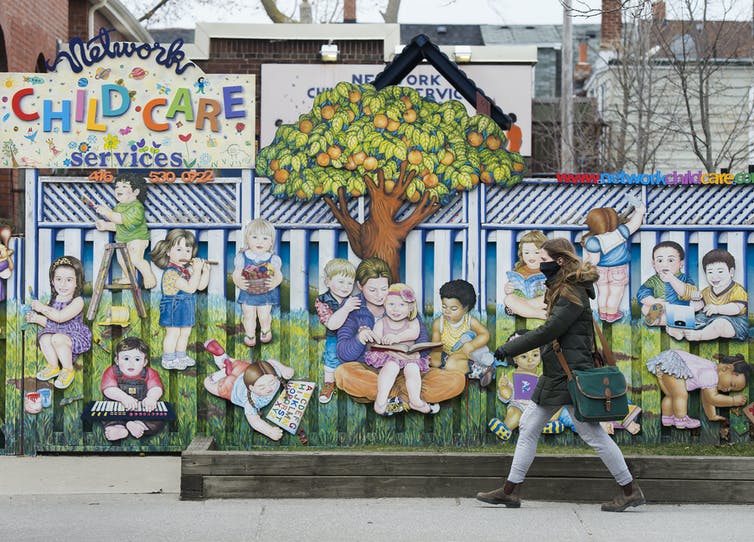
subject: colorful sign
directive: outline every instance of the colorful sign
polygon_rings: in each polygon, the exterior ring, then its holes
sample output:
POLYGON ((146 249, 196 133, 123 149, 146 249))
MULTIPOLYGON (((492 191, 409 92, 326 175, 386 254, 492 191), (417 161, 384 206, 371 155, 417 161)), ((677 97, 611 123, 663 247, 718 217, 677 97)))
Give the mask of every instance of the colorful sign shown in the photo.
POLYGON ((281 393, 266 416, 268 420, 290 433, 295 434, 302 419, 315 387, 315 383, 307 381, 288 381, 286 388, 281 393))
POLYGON ((255 80, 253 75, 204 74, 195 64, 184 62, 180 39, 167 47, 157 44, 114 43, 109 41, 109 31, 104 30, 87 42, 75 39, 47 66, 55 72, 40 74, 9 73, 0 75, 0 168, 137 168, 141 169, 250 168, 254 165, 255 80))

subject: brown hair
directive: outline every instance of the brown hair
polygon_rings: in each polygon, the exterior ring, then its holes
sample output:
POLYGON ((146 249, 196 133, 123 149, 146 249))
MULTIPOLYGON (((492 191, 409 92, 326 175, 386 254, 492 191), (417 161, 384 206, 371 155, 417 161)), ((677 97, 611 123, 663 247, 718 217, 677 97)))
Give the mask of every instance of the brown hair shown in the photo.
POLYGON ((51 292, 50 306, 54 302, 58 294, 55 290, 53 281, 55 272, 59 267, 70 267, 74 270, 76 282, 76 287, 73 294, 74 298, 82 295, 84 283, 84 271, 82 262, 78 259, 72 256, 62 256, 53 261, 49 269, 49 277, 51 292))
POLYGON ((729 270, 734 269, 735 267, 735 259, 731 253, 724 249, 713 249, 705 254, 702 260, 702 266, 705 270, 708 265, 715 263, 722 263, 727 266, 729 270))
POLYGON ((279 379, 279 378, 273 366, 268 362, 264 360, 258 360, 250 363, 249 367, 244 371, 243 378, 244 384, 246 388, 249 401, 253 404, 251 393, 249 387, 255 384, 260 377, 269 374, 279 379))
POLYGON ((599 276, 595 267, 590 264, 584 264, 576 254, 573 244, 565 238, 556 238, 547 241, 541 246, 554 261, 561 260, 561 268, 549 285, 545 294, 545 299, 548 313, 556 300, 561 296, 578 305, 582 305, 582 301, 574 285, 587 282, 591 283, 596 281, 599 276))
POLYGON ((617 212, 614 208, 606 207, 592 209, 587 213, 585 221, 590 233, 593 235, 600 235, 617 229, 620 224, 620 219, 617 212))
POLYGON ((194 234, 188 230, 180 229, 173 229, 167 235, 165 239, 158 242, 155 247, 150 253, 150 258, 155 265, 162 269, 167 269, 169 262, 169 250, 178 243, 180 239, 184 239, 186 246, 192 248, 192 256, 196 255, 198 248, 194 234))
POLYGON ((143 353, 148 364, 150 352, 149 347, 145 341, 138 337, 131 336, 125 338, 118 343, 115 349, 115 359, 122 352, 130 350, 137 350, 143 353))
POLYGON ((133 191, 139 190, 139 192, 136 197, 139 202, 143 204, 146 202, 147 194, 147 180, 141 175, 133 173, 122 173, 114 177, 113 184, 124 183, 128 184, 133 191))
POLYGON ((514 271, 520 272, 526 265, 523 259, 523 243, 533 243, 538 249, 547 241, 547 237, 541 230, 533 230, 523 234, 518 243, 517 256, 518 254, 518 260, 514 265, 514 271))
POLYGON ((374 257, 373 257, 362 260, 359 264, 356 270, 356 281, 361 288, 368 280, 375 278, 387 278, 389 283, 392 281, 392 275, 389 266, 384 260, 374 257))

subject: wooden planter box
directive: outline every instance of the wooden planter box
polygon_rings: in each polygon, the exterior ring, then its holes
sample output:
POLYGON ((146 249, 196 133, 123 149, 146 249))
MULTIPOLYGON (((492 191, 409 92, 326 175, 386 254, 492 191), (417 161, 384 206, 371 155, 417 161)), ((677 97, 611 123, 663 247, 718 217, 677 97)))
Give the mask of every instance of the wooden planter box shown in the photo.
MULTIPOLYGON (((212 498, 269 498, 450 497, 468 498, 500 485, 511 464, 512 455, 465 453, 404 452, 335 452, 216 451, 212 437, 198 436, 182 455, 181 498, 188 500, 212 498)), ((626 460, 650 502, 681 503, 754 503, 754 457, 699 457, 633 456, 626 460)), ((522 490, 523 499, 596 502, 610 499, 616 490, 615 482, 597 456, 590 455, 541 455, 535 460, 522 490)))

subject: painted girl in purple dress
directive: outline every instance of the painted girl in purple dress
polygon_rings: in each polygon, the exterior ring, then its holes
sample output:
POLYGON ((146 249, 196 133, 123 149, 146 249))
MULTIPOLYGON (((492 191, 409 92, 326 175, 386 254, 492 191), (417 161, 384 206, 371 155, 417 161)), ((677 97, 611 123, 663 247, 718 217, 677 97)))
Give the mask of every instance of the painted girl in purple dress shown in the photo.
POLYGON ((51 293, 50 303, 46 305, 37 300, 32 301, 31 310, 26 317, 27 322, 39 325, 43 328, 38 332, 38 344, 47 362, 47 366, 35 375, 38 380, 46 381, 56 378, 54 386, 59 389, 65 389, 73 382, 75 374, 73 363, 79 355, 91 349, 92 341, 92 333, 82 320, 84 305, 82 294, 84 279, 83 265, 76 257, 64 256, 53 261, 50 267, 49 274, 51 293))

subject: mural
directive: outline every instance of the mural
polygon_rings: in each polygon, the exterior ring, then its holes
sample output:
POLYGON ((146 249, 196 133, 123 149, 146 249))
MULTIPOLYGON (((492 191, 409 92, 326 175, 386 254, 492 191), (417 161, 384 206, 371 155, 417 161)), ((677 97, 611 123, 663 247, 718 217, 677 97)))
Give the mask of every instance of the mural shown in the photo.
POLYGON ((243 408, 246 419, 253 429, 273 440, 280 440, 282 436, 282 429, 266 422, 261 415, 261 410, 274 400, 283 380, 288 380, 293 377, 293 369, 273 359, 248 362, 230 358, 218 341, 211 339, 205 345, 205 349, 212 355, 219 370, 204 379, 204 387, 211 394, 228 400, 235 405, 243 408))
MULTIPOLYGON (((104 396, 118 404, 118 408, 110 410, 114 414, 107 417, 111 418, 120 417, 113 415, 122 408, 124 419, 103 420, 105 438, 110 441, 116 441, 129 437, 138 439, 156 434, 165 426, 165 421, 159 417, 167 414, 167 409, 159 402, 164 392, 162 381, 158 373, 152 368, 148 366, 150 357, 148 345, 139 337, 129 337, 119 342, 115 349, 115 363, 103 373, 100 388, 104 396)), ((96 413, 99 409, 95 405, 92 411, 96 413)))
POLYGON ((464 280, 457 279, 442 285, 439 291, 442 305, 442 316, 434 320, 432 327, 432 340, 442 344, 442 352, 432 352, 432 366, 462 373, 472 379, 477 379, 482 387, 489 385, 495 375, 495 360, 487 345, 490 340, 490 334, 480 321, 468 313, 476 307, 477 297, 473 285, 464 280))
MULTIPOLYGON (((149 244, 149 234, 145 218, 144 205, 147 195, 147 183, 144 177, 134 174, 125 173, 116 176, 114 180, 115 198, 118 202, 112 209, 105 205, 96 205, 95 210, 103 219, 94 222, 98 231, 115 231, 115 242, 126 244, 131 262, 135 268, 141 273, 144 289, 152 289, 156 284, 156 280, 151 268, 144 258, 144 253, 149 244)), ((121 252, 117 250, 116 257, 124 273, 127 267, 121 252)), ((122 284, 130 284, 129 276, 124 276, 115 282, 122 284)))
POLYGON ((84 301, 82 296, 84 284, 84 269, 81 261, 72 256, 64 256, 55 260, 50 267, 49 272, 51 295, 49 304, 45 304, 38 300, 31 301, 30 310, 26 315, 26 321, 41 328, 37 334, 37 343, 47 363, 45 368, 35 374, 39 381, 48 381, 54 379, 54 388, 64 389, 70 386, 74 379, 75 373, 74 363, 79 355, 92 349, 92 332, 83 322, 84 301))
POLYGON ((656 376, 663 394, 661 422, 663 426, 673 426, 678 429, 694 429, 701 426, 700 420, 688 416, 688 407, 689 391, 701 390, 701 399, 704 413, 710 421, 719 421, 725 419, 716 413, 716 407, 732 407, 745 405, 749 398, 745 395, 724 395, 719 392, 741 391, 748 385, 751 368, 742 355, 730 356, 723 356, 719 363, 679 350, 667 350, 647 360, 647 369, 656 376))
MULTIPOLYGON (((408 88, 340 83, 314 97, 309 111, 293 124, 279 126, 274 142, 262 151, 256 180, 253 171, 253 77, 206 75, 180 58, 180 46, 143 45, 141 50, 109 43, 105 32, 93 41, 111 54, 95 55, 94 45, 73 44, 48 74, 5 74, 0 90, 0 166, 93 169, 89 178, 29 175, 27 236, 19 238, 0 228, 0 277, 7 299, 2 305, 2 453, 88 451, 181 451, 198 432, 212 435, 220 449, 306 444, 329 447, 368 445, 509 447, 540 370, 536 351, 517 357, 511 365, 495 363, 489 348, 540 323, 545 314, 539 247, 549 237, 583 238, 583 255, 600 267, 599 297, 593 308, 630 383, 633 406, 625 420, 603 426, 617 439, 652 444, 676 439, 694 443, 750 442, 751 403, 747 290, 754 251, 750 247, 747 198, 732 194, 741 211, 724 213, 707 193, 718 186, 563 186, 543 180, 522 180, 524 164, 499 128, 485 115, 469 115, 459 102, 436 103, 408 88), (110 286, 98 292, 90 286, 115 241, 126 248, 116 253, 122 270, 131 261, 141 279, 132 283, 104 264, 110 286), (143 312, 124 284, 143 296, 143 312)), ((549 443, 569 446, 575 440, 567 410, 550 419, 543 438, 549 443)))
MULTIPOLYGON (((506 405, 506 414, 504 419, 492 418, 488 424, 491 431, 502 441, 507 441, 512 437, 513 433, 519 426, 522 415, 527 405, 531 403, 531 398, 538 381, 541 362, 540 349, 535 349, 515 357, 511 360, 515 369, 509 374, 501 374, 497 387, 497 398, 506 405)), ((563 408, 552 416, 552 419, 543 427, 543 434, 558 434, 563 432, 566 426, 561 420, 563 408)), ((507 339, 509 341, 524 334, 528 330, 518 330, 507 339)), ((572 427, 571 423, 567 424, 572 427)))
POLYGON ((399 279, 399 251, 409 232, 460 192, 476 188, 479 183, 509 185, 519 182, 524 168, 523 157, 504 149, 506 139, 502 129, 487 116, 477 115, 470 117, 461 103, 453 100, 440 104, 421 97, 413 88, 394 86, 377 91, 370 85, 357 85, 341 82, 332 89, 318 94, 309 113, 300 117, 298 123, 280 126, 272 143, 260 151, 257 173, 274 181, 273 193, 277 196, 295 198, 303 202, 321 196, 346 232, 353 251, 360 258, 377 257, 386 261, 391 268, 393 282, 399 279), (370 215, 362 224, 357 221, 348 209, 348 198, 369 195, 370 215), (409 216, 397 219, 405 201, 415 204, 409 216))
POLYGON ((272 341, 272 307, 279 305, 280 299, 279 287, 282 282, 282 261, 273 251, 275 240, 275 227, 269 222, 260 218, 249 222, 244 229, 245 249, 237 254, 234 263, 233 281, 240 291, 237 301, 241 306, 245 333, 244 344, 249 347, 256 346, 256 325, 258 319, 260 326, 260 341, 266 344, 272 341))
POLYGON ((5 300, 6 296, 6 281, 11 278, 13 271, 13 261, 12 257, 14 252, 9 246, 9 242, 12 232, 10 227, 6 225, 0 225, 0 302, 5 300))
POLYGON ((206 261, 196 257, 198 246, 193 232, 181 229, 170 230, 165 239, 157 243, 150 256, 154 264, 165 271, 162 276, 162 296, 159 307, 159 325, 165 328, 163 342, 163 350, 161 363, 163 368, 183 370, 196 365, 196 361, 187 354, 187 345, 193 328, 196 323, 196 291, 205 289, 209 282, 210 265, 206 261))
POLYGON ((600 277, 597 283, 598 305, 598 315, 601 320, 610 323, 620 320, 624 315, 619 309, 629 281, 629 263, 631 258, 627 239, 638 230, 642 222, 646 209, 642 202, 635 200, 633 212, 629 218, 620 217, 614 208, 596 208, 588 211, 586 218, 587 231, 582 238, 583 254, 584 261, 595 264, 600 277))
POLYGON ((326 335, 322 362, 324 374, 323 379, 323 385, 318 399, 320 403, 326 404, 331 400, 335 392, 335 371, 340 364, 337 354, 337 331, 343 324, 345 320, 352 311, 360 308, 360 298, 353 295, 356 269, 347 259, 338 258, 329 261, 324 267, 324 284, 327 289, 316 298, 314 306, 320 321, 326 328, 326 335))
POLYGON ((544 302, 545 284, 545 275, 539 271, 540 255, 539 249, 548 237, 541 231, 535 230, 524 234, 519 241, 518 248, 518 261, 514 264, 514 269, 506 273, 508 281, 505 285, 505 295, 504 303, 508 314, 521 316, 525 318, 535 318, 544 320, 546 316, 546 306, 544 302))

